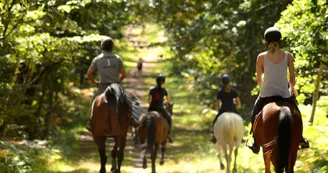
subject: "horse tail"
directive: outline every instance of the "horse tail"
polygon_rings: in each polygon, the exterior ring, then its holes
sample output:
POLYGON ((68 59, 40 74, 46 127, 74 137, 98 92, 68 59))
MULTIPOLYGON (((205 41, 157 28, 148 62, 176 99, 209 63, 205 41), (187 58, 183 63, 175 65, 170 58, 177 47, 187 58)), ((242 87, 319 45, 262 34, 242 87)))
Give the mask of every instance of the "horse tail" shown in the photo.
POLYGON ((287 106, 283 106, 280 110, 278 126, 277 146, 277 152, 276 161, 278 170, 284 170, 284 167, 287 171, 288 167, 288 163, 290 150, 291 141, 292 125, 292 115, 290 110, 287 106))
POLYGON ((243 120, 238 114, 230 112, 226 112, 222 114, 221 114, 218 119, 214 126, 214 135, 220 137, 221 140, 226 141, 223 143, 226 143, 239 147, 240 144, 244 135, 244 127, 243 120))
POLYGON ((146 120, 147 137, 147 148, 151 149, 150 148, 155 144, 156 132, 156 127, 154 119, 149 113, 146 120))

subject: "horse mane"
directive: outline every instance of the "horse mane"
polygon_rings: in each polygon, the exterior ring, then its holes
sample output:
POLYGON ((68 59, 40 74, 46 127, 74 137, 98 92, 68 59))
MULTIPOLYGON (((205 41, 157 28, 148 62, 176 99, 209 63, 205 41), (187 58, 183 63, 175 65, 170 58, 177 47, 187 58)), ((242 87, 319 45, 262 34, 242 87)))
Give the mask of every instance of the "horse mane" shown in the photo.
POLYGON ((128 108, 133 110, 132 114, 139 117, 141 115, 142 111, 140 107, 140 99, 136 96, 130 93, 125 92, 122 86, 118 83, 113 83, 106 88, 105 93, 105 98, 107 102, 107 103, 111 104, 116 103, 118 108, 120 104, 125 104, 128 108))
POLYGON ((117 104, 121 102, 121 104, 124 100, 124 91, 122 86, 118 83, 115 83, 111 84, 106 88, 105 93, 105 98, 107 102, 107 103, 112 104, 114 103, 117 104), (114 101, 116 102, 113 102, 114 101))
POLYGON ((132 115, 135 119, 139 119, 139 118, 142 114, 142 109, 140 105, 140 99, 136 96, 130 93, 127 93, 126 91, 124 99, 125 101, 125 102, 130 109, 132 109, 132 115))

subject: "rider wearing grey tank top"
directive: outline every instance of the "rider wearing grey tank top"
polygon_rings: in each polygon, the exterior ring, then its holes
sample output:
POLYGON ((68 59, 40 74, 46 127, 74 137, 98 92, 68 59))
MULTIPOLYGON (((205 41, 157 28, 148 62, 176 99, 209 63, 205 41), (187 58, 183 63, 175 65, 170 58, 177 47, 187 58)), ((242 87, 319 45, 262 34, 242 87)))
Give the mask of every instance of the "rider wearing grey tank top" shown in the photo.
POLYGON ((285 55, 282 61, 276 64, 272 62, 268 59, 267 55, 265 54, 263 59, 264 61, 264 78, 262 86, 260 92, 259 96, 263 98, 266 97, 276 96, 280 96, 284 98, 288 98, 292 96, 291 95, 288 88, 287 69, 288 65, 288 53, 284 52, 285 55))

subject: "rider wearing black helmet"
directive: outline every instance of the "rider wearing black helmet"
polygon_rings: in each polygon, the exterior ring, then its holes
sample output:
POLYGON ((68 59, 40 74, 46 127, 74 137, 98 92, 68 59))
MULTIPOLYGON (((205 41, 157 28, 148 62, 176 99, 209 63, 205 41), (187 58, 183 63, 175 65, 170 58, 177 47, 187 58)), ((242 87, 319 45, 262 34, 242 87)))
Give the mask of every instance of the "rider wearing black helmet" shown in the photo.
MULTIPOLYGON (((169 130, 169 135, 171 131, 172 121, 171 117, 168 111, 164 108, 164 104, 166 104, 170 103, 170 98, 168 93, 166 89, 162 87, 162 83, 163 85, 165 82, 165 76, 161 74, 157 76, 156 79, 157 86, 153 88, 149 91, 148 102, 149 102, 149 106, 148 111, 156 111, 162 114, 167 121, 168 122, 169 130), (164 99, 165 96, 165 101, 164 99)), ((173 143, 172 142, 172 139, 169 137, 168 136, 169 142, 173 143)))
MULTIPOLYGON (((260 87, 260 91, 259 96, 255 102, 252 113, 252 126, 254 122, 257 114, 261 111, 265 104, 276 101, 281 98, 291 103, 298 109, 296 100, 294 95, 298 95, 294 87, 296 82, 294 70, 293 57, 291 53, 280 49, 280 41, 282 37, 281 33, 278 28, 270 27, 264 33, 264 38, 268 47, 268 51, 263 52, 258 55, 256 63, 256 74, 257 82, 260 87), (287 67, 289 72, 289 81, 287 78, 287 67), (262 73, 264 73, 264 79, 262 83, 262 73)), ((246 144, 256 155, 259 151, 259 147, 256 143, 255 139, 253 134, 254 144, 246 144)), ((304 148, 308 148, 309 146, 308 142, 302 137, 301 142, 301 146, 304 148)))
MULTIPOLYGON (((219 112, 218 113, 214 119, 214 120, 212 123, 212 129, 216 121, 221 114, 225 112, 233 112, 237 113, 237 108, 241 107, 240 106, 240 99, 238 95, 238 93, 236 89, 230 86, 230 77, 228 74, 224 74, 221 79, 222 84, 223 86, 217 93, 217 107, 219 112)), ((210 140, 212 143, 216 143, 216 139, 212 132, 212 136, 210 140)))

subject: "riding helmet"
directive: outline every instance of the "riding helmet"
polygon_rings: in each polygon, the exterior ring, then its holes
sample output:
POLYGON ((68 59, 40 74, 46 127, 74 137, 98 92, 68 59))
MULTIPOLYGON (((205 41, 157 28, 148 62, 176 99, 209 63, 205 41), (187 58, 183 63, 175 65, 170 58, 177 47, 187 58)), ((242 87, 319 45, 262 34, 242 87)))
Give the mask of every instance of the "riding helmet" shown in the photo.
POLYGON ((280 30, 278 28, 274 27, 269 27, 264 33, 264 37, 265 41, 270 42, 279 42, 282 36, 280 30))
POLYGON ((161 84, 165 83, 165 76, 161 74, 159 74, 156 79, 156 81, 159 85, 159 82, 161 84))
POLYGON ((230 80, 230 76, 228 74, 224 74, 221 79, 222 83, 225 85, 229 84, 230 80))
POLYGON ((101 46, 102 50, 111 51, 112 51, 114 44, 114 42, 112 38, 109 37, 105 39, 101 42, 101 46))

